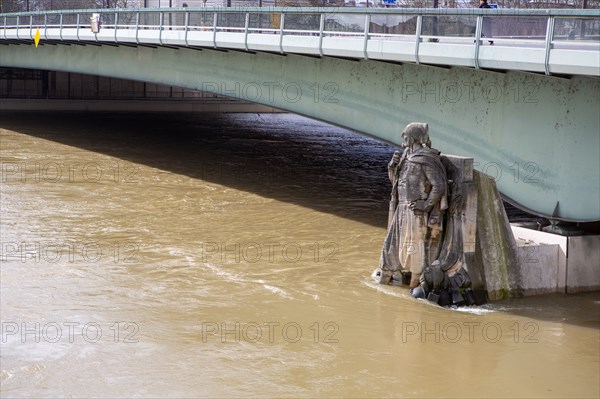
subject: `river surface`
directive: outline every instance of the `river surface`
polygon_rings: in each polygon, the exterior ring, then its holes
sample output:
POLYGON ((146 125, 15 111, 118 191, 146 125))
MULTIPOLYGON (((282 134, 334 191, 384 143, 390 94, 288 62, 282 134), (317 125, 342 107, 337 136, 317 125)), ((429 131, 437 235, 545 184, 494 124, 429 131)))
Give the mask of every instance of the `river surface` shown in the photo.
POLYGON ((411 299, 405 288, 377 285, 370 276, 377 263, 384 236, 389 192, 386 167, 394 147, 338 128, 288 114, 152 115, 29 114, 0 114, 1 208, 1 397, 568 397, 598 397, 600 393, 600 298, 598 293, 547 296, 510 300, 456 312, 411 299))

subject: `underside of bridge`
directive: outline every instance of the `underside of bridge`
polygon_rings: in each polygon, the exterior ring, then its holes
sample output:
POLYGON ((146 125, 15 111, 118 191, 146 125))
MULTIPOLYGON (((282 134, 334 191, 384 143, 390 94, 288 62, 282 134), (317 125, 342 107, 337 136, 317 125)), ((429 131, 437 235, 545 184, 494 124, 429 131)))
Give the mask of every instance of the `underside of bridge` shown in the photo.
POLYGON ((14 43, 0 46, 0 66, 74 72, 170 85, 216 93, 266 105, 345 127, 390 142, 399 143, 401 130, 409 121, 429 122, 433 146, 445 153, 473 157, 476 169, 495 177, 500 190, 508 200, 538 214, 563 220, 582 221, 600 220, 600 79, 596 77, 559 77, 517 72, 506 72, 409 64, 395 64, 376 61, 255 52, 125 45, 43 43, 38 47, 14 43))

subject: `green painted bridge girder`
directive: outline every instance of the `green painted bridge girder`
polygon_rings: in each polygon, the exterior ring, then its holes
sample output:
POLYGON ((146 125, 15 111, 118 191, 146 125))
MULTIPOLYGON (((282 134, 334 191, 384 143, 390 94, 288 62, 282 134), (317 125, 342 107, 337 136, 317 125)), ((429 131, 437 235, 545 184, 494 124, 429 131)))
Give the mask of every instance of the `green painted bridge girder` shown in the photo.
POLYGON ((395 64, 369 60, 350 60, 326 57, 228 51, 120 46, 51 45, 42 43, 37 49, 32 45, 5 45, 0 48, 0 66, 53 70, 129 79, 195 89, 227 95, 278 108, 337 125, 393 143, 399 143, 401 130, 409 122, 420 121, 429 123, 433 146, 445 153, 473 157, 476 169, 495 177, 500 190, 510 201, 541 215, 550 216, 557 210, 557 219, 577 221, 600 220, 600 78, 577 76, 566 78, 518 72, 498 72, 457 67, 449 68, 410 64, 395 64))

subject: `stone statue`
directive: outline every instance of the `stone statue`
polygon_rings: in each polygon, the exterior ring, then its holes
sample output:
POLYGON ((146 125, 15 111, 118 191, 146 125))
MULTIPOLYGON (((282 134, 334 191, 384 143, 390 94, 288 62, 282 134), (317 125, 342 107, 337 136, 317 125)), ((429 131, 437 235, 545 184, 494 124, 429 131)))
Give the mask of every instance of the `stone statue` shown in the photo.
POLYGON ((431 148, 427 124, 415 122, 407 125, 402 134, 403 153, 395 152, 388 166, 388 174, 393 187, 391 196, 388 221, 388 231, 383 246, 379 267, 376 271, 375 276, 381 284, 400 284, 409 285, 413 297, 426 298, 442 305, 473 303, 468 273, 463 267, 462 227, 461 220, 463 205, 459 173, 456 167, 438 151, 431 148))

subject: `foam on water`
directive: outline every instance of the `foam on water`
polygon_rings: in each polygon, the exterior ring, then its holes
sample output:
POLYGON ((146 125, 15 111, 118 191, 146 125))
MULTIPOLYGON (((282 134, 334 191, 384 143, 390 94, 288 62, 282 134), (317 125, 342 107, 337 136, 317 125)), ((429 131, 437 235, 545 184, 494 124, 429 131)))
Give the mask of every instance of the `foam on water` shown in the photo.
POLYGON ((266 284, 263 284, 262 286, 269 291, 283 297, 288 299, 292 299, 292 297, 284 290, 280 288, 271 286, 266 284))
MULTIPOLYGON (((408 289, 394 286, 380 284, 368 278, 362 281, 362 283, 367 286, 387 295, 410 300, 414 300, 410 294, 408 289)), ((443 307, 429 301, 422 299, 418 299, 416 300, 427 306, 433 306, 440 309, 455 311, 477 315, 481 315, 485 314, 494 313, 498 310, 494 309, 491 309, 489 304, 481 306, 447 307, 443 307)))
POLYGON ((263 279, 252 279, 244 277, 243 275, 229 272, 220 268, 216 265, 204 261, 203 265, 207 268, 213 272, 218 276, 223 278, 228 281, 239 283, 259 284, 263 288, 269 292, 280 296, 287 299, 294 299, 291 295, 283 289, 266 284, 263 279))

